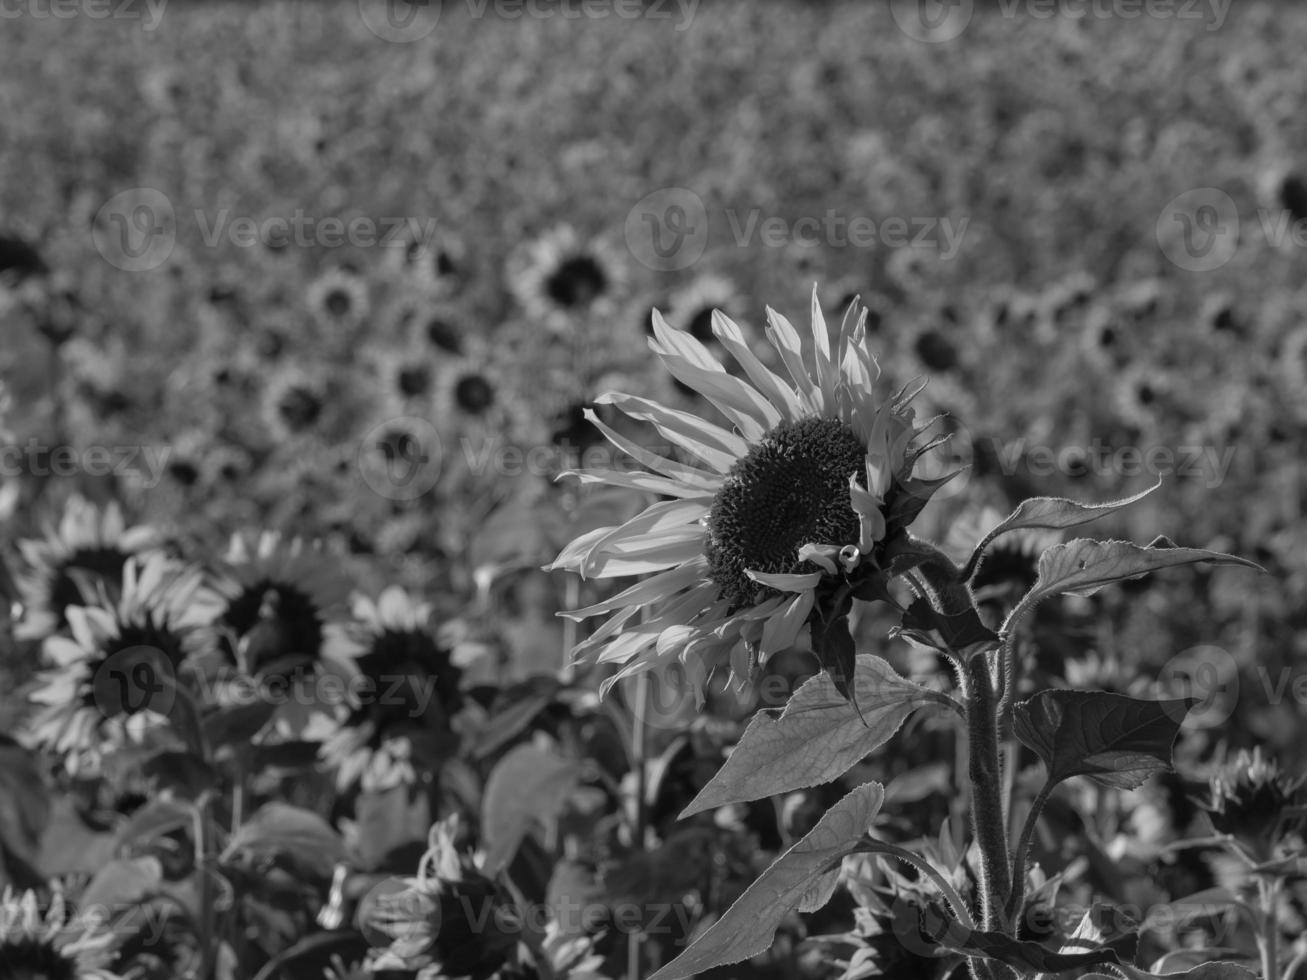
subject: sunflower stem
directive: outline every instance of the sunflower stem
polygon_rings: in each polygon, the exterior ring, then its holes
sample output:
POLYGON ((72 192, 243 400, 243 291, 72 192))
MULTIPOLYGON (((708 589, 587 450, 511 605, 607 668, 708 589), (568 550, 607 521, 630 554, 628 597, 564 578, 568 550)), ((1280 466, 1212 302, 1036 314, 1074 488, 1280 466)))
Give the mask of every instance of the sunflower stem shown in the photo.
POLYGON ((968 658, 966 699, 973 826, 981 852, 980 886, 982 929, 993 930, 1003 927, 1003 905, 1011 887, 1007 839, 1004 825, 998 748, 996 704, 989 667, 984 654, 968 658))

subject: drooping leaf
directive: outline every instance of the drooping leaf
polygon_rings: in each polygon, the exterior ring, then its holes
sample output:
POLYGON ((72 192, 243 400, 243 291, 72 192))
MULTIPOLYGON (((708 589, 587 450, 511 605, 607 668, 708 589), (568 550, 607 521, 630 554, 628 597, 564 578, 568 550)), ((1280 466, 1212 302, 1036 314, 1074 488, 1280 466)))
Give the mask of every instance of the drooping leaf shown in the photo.
POLYGON ((1086 775, 1106 785, 1124 789, 1135 789, 1150 775, 1170 768, 1174 743, 1189 707, 1194 703, 1191 699, 1151 701, 1100 692, 1045 690, 1014 706, 1014 731, 1018 739, 1037 753, 1049 770, 1049 782, 1056 782, 1078 775, 1086 775))
POLYGON ((740 962, 768 949, 783 918, 801 905, 812 908, 815 897, 826 890, 830 874, 854 848, 871 827, 883 801, 883 787, 877 782, 857 787, 833 806, 810 832, 777 859, 718 920, 674 960, 656 972, 649 980, 681 980, 718 966, 740 962))
POLYGON ((980 646, 997 646, 999 639, 996 633, 984 625, 973 606, 959 613, 944 613, 935 609, 926 598, 918 598, 911 603, 905 613, 897 634, 916 643, 944 652, 961 653, 980 646))
POLYGON ((423 793, 410 794, 406 787, 399 786, 383 791, 362 792, 354 805, 357 818, 357 840, 355 845, 362 871, 373 871, 382 868, 387 857, 405 845, 421 845, 418 850, 424 850, 427 833, 432 821, 427 795, 423 793))
POLYGON ((488 758, 527 729, 537 716, 551 704, 561 689, 561 683, 552 676, 542 675, 512 686, 501 693, 492 709, 492 714, 476 734, 472 751, 477 759, 488 758))
POLYGON ((1054 952, 1031 940, 1019 940, 1002 933, 977 930, 963 930, 964 942, 951 947, 965 953, 982 955, 1019 968, 1026 974, 1037 973, 1055 973, 1104 964, 1118 965, 1119 957, 1115 950, 1107 947, 1071 953, 1054 952))
POLYGON ((1003 534, 1018 530, 1060 530, 1080 526, 1128 507, 1157 490, 1161 485, 1160 479, 1157 484, 1128 498, 1096 504, 1086 504, 1063 498, 1041 497, 1027 499, 988 533, 977 546, 967 565, 967 579, 977 569, 981 555, 991 542, 1003 534))
POLYGON ((176 800, 168 797, 159 797, 151 800, 135 812, 117 832, 116 845, 122 847, 148 842, 162 836, 191 825, 193 820, 192 810, 176 800))
POLYGON ((488 874, 494 874, 510 861, 527 832, 536 820, 555 820, 578 781, 579 771, 575 764, 535 745, 527 744, 516 747, 504 756, 492 771, 487 781, 483 800, 482 835, 488 851, 485 867, 488 874))
POLYGON ((346 857, 344 844, 340 836, 322 817, 310 810, 279 802, 271 802, 260 808, 234 835, 221 856, 224 864, 243 854, 259 858, 278 856, 289 859, 302 869, 325 879, 332 877, 335 865, 346 857))
POLYGON ((830 677, 837 692, 847 701, 857 707, 856 692, 853 687, 856 659, 856 648, 851 634, 847 615, 840 615, 825 624, 813 624, 811 633, 814 652, 825 674, 830 677))
POLYGON ((759 711, 723 766, 682 813, 683 817, 731 803, 746 802, 832 781, 891 738, 912 712, 927 703, 953 704, 946 695, 917 685, 899 675, 884 659, 870 655, 858 656, 853 689, 862 717, 855 712, 826 673, 818 674, 802 684, 782 711, 759 711))
POLYGON ((1118 964, 1114 967, 1133 980, 1258 980, 1258 974, 1246 968, 1233 963, 1211 962, 1202 964, 1182 973, 1159 974, 1149 973, 1126 964, 1118 964))
POLYGON ((235 750, 249 744, 255 736, 271 719, 276 711, 276 706, 271 699, 257 699, 247 703, 220 707, 205 716, 202 725, 207 742, 216 751, 224 748, 235 750))
POLYGON ((1169 539, 1159 538, 1145 547, 1125 541, 1097 541, 1090 539, 1077 539, 1048 548, 1039 559, 1037 581, 1030 594, 1033 600, 1059 594, 1087 596, 1112 583, 1137 578, 1158 569, 1200 563, 1235 565, 1266 571, 1255 563, 1235 556, 1203 549, 1177 547, 1169 539))
POLYGON ((115 913, 128 906, 135 905, 158 893, 163 883, 162 865, 157 857, 146 856, 137 858, 112 860, 98 870, 77 899, 78 906, 83 909, 97 909, 115 913))

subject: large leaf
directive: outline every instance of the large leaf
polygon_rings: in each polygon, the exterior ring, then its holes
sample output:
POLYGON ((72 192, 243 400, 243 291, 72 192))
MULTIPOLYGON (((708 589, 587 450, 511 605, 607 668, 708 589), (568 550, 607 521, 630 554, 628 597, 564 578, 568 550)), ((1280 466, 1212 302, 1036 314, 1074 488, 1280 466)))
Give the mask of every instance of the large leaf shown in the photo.
POLYGON ((917 685, 897 674, 885 660, 871 655, 857 656, 853 690, 858 710, 847 702, 828 673, 817 674, 798 689, 782 711, 762 711, 756 714, 724 765, 682 813, 682 817, 732 803, 745 802, 825 783, 837 778, 891 738, 912 712, 926 703, 953 704, 946 695, 917 685))
POLYGON ((162 865, 158 858, 151 856, 129 859, 114 859, 99 869, 78 898, 78 906, 83 910, 97 909, 114 913, 128 906, 135 905, 158 893, 163 883, 162 865))
POLYGON ((1182 973, 1159 974, 1149 973, 1125 964, 1113 966, 1132 980, 1258 980, 1258 974, 1246 968, 1233 963, 1212 962, 1202 964, 1182 973))
POLYGON ((1138 578, 1157 569, 1199 563, 1238 565, 1262 571, 1261 566, 1242 558, 1210 550, 1178 547, 1168 539, 1158 538, 1146 547, 1124 541, 1097 541, 1090 539, 1077 539, 1051 547, 1042 554, 1038 563, 1038 578, 1029 598, 1038 599, 1059 594, 1087 596, 1112 583, 1138 578))
POLYGON ((553 820, 560 813, 577 782, 579 770, 575 764, 537 746, 527 744, 516 747, 505 755, 492 771, 487 781, 483 802, 482 835, 488 852, 485 865, 488 874, 493 874, 509 862, 528 831, 537 820, 553 820))
POLYGON ((1041 497, 1027 499, 988 533, 977 546, 967 566, 968 579, 978 566, 981 555, 990 543, 1002 534, 1018 530, 1060 530, 1083 525, 1132 505, 1156 490, 1161 484, 1160 479, 1157 484, 1131 497, 1098 504, 1085 504, 1063 498, 1041 497))
POLYGON ((50 796, 34 757, 29 751, 7 737, 0 734, 0 868, 4 867, 7 854, 9 862, 20 861, 25 865, 35 860, 39 850, 42 835, 49 821, 51 810, 50 796))
POLYGON ((833 806, 809 833, 778 858, 714 924, 673 961, 656 972, 649 980, 681 980, 718 966, 741 962, 770 948, 777 928, 786 916, 799 907, 813 908, 814 896, 826 892, 832 872, 868 832, 885 796, 880 783, 868 783, 853 790, 833 806))
POLYGON ((344 843, 334 829, 318 814, 306 809, 278 802, 264 804, 236 833, 221 856, 225 863, 242 854, 260 858, 279 856, 289 859, 302 869, 328 879, 332 876, 335 865, 346 857, 344 843))
POLYGON ((1078 775, 1086 775, 1106 785, 1126 789, 1137 788, 1149 775, 1170 768, 1173 745, 1189 707, 1194 703, 1191 699, 1147 701, 1101 692, 1045 690, 1014 706, 1014 731, 1019 740, 1036 752, 1048 768, 1050 784, 1078 775))

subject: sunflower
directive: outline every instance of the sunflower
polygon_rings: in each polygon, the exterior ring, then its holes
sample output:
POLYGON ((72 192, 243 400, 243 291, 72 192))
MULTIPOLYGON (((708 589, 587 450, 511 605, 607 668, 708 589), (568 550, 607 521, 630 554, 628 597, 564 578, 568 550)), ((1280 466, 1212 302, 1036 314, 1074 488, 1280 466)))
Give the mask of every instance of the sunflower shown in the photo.
POLYGON ((393 938, 387 949, 373 951, 368 964, 371 970, 416 970, 419 980, 436 980, 443 977, 469 977, 473 980, 488 980, 506 965, 517 944, 519 929, 516 911, 501 894, 495 883, 480 873, 471 855, 461 852, 455 843, 462 832, 457 814, 431 826, 428 848, 415 877, 402 879, 405 889, 376 896, 359 909, 365 933, 378 933, 393 938))
POLYGON ((323 423, 328 404, 327 388, 323 379, 298 368, 292 368, 275 374, 265 389, 262 405, 262 416, 269 432, 279 441, 303 437, 311 434, 323 423))
POLYGON ((604 315, 612 311, 614 298, 625 278, 624 270, 613 258, 617 251, 599 241, 585 242, 570 225, 563 225, 549 231, 511 256, 508 270, 511 290, 527 314, 560 331, 565 331, 581 317, 589 313, 604 315))
POLYGON ((415 765, 425 772, 433 769, 452 740, 450 717, 461 705, 460 680, 462 672, 451 660, 451 651, 440 644, 432 630, 432 606, 415 600, 401 588, 391 586, 374 601, 361 595, 355 599, 350 633, 356 649, 349 658, 357 672, 354 677, 365 682, 361 697, 353 685, 348 717, 323 745, 320 754, 325 763, 336 769, 338 787, 343 791, 358 782, 364 791, 380 791, 418 781, 415 765))
POLYGON ((42 706, 27 723, 32 743, 67 756, 69 769, 95 768, 106 747, 128 740, 139 740, 168 709, 173 696, 162 682, 182 679, 194 662, 212 648, 212 635, 207 628, 218 608, 218 599, 199 568, 158 553, 128 559, 123 567, 121 587, 114 596, 101 582, 89 589, 80 603, 67 606, 69 634, 46 637, 42 653, 53 668, 39 674, 39 685, 28 698, 42 706))
POLYGON ((357 275, 342 267, 336 267, 324 273, 309 284, 306 295, 306 303, 310 312, 319 323, 329 328, 356 327, 368 314, 370 307, 367 283, 357 275))
POLYGON ((340 647, 340 617, 351 587, 338 562, 317 546, 296 538, 287 540, 275 532, 266 532, 255 538, 239 534, 233 535, 216 588, 224 600, 215 624, 223 640, 223 655, 250 677, 268 672, 279 675, 292 668, 316 664, 328 648, 340 647))
POLYGON ((70 916, 62 896, 57 893, 43 914, 35 892, 27 891, 19 895, 7 886, 0 898, 0 975, 11 980, 121 980, 120 976, 105 968, 113 958, 114 933, 104 928, 99 920, 90 916, 70 916))
POLYGON ((394 248, 388 249, 388 260, 397 273, 414 286, 429 294, 448 296, 458 291, 470 278, 471 263, 466 242, 448 229, 440 229, 434 233, 427 228, 420 237, 408 232, 394 248))
POLYGON ((768 336, 789 376, 789 381, 765 367, 744 341, 742 329, 720 313, 714 315, 713 332, 753 383, 733 377, 693 336, 672 329, 655 313, 651 347, 672 376, 693 387, 727 419, 733 429, 638 398, 610 392, 597 400, 653 425, 663 439, 696 459, 692 466, 653 454, 587 414, 612 442, 647 467, 647 471, 585 470, 574 473, 581 481, 636 489, 672 499, 655 502, 622 526, 597 528, 570 543, 550 567, 600 579, 657 573, 612 598, 566 614, 578 620, 610 612, 613 616, 575 650, 579 656, 621 666, 609 683, 680 656, 729 657, 733 673, 742 674, 754 663, 795 644, 804 626, 829 612, 817 600, 856 571, 859 577, 879 574, 887 543, 898 541, 935 486, 912 477, 914 461, 926 447, 914 447, 912 390, 878 402, 872 392, 880 369, 866 348, 864 318, 845 314, 834 348, 814 289, 811 317, 812 349, 807 360, 799 333, 786 318, 768 309, 768 336), (637 625, 628 625, 646 607, 650 614, 637 625))
POLYGON ((43 538, 19 541, 19 551, 28 568, 17 578, 22 610, 14 634, 19 640, 42 640, 67 626, 66 608, 81 599, 80 583, 89 580, 117 582, 128 558, 161 544, 159 532, 147 526, 127 527, 119 505, 112 502, 101 508, 78 495, 68 500, 57 527, 46 527, 43 538))

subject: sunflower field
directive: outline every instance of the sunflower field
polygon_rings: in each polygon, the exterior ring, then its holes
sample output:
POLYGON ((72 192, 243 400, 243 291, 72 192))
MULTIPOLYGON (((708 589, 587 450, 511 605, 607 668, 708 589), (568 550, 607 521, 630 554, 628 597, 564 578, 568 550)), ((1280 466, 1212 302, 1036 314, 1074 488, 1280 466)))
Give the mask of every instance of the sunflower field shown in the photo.
POLYGON ((866 978, 1307 979, 1307 302, 1307 8, 1258 0, 0 0, 0 980, 860 980, 866 978))

